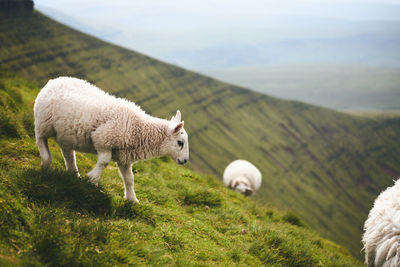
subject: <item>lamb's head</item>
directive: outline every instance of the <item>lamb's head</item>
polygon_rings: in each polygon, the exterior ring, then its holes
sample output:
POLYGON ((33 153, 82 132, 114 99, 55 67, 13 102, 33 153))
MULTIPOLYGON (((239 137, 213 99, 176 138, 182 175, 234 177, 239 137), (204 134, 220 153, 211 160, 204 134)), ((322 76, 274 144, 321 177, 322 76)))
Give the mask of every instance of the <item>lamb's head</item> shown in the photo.
POLYGON ((253 189, 251 188, 247 178, 246 177, 238 176, 234 181, 233 187, 236 192, 249 196, 253 194, 253 189))
POLYGON ((162 151, 164 155, 168 155, 172 158, 179 164, 184 165, 189 159, 189 149, 188 136, 186 132, 183 127, 184 127, 184 121, 181 121, 181 114, 178 109, 175 116, 172 117, 169 123, 169 127, 167 136, 166 140, 164 140, 163 144, 162 151))

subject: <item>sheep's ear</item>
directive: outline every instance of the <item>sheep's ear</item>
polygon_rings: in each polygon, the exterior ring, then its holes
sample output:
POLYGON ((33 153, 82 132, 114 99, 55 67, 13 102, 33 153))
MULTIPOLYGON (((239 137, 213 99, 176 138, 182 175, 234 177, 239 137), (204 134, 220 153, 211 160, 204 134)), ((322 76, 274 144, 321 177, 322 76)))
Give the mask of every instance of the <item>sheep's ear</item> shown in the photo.
POLYGON ((177 110, 175 117, 178 122, 182 121, 181 120, 181 114, 180 110, 177 110))
POLYGON ((178 134, 183 127, 184 126, 184 122, 182 121, 183 122, 179 122, 175 127, 173 131, 173 134, 178 134))
POLYGON ((176 115, 171 118, 171 121, 176 122, 180 122, 181 120, 181 114, 179 110, 177 110, 176 115))

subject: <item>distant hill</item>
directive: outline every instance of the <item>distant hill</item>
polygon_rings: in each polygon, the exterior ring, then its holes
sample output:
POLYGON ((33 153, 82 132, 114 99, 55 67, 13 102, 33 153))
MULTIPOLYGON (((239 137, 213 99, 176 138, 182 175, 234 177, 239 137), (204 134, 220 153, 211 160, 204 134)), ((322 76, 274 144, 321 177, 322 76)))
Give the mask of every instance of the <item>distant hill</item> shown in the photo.
POLYGON ((262 203, 293 211, 312 227, 327 237, 349 248, 353 255, 360 256, 360 242, 363 223, 374 200, 381 190, 391 184, 392 179, 400 175, 400 143, 398 137, 400 126, 400 118, 367 118, 350 115, 294 101, 285 101, 212 79, 105 42, 63 26, 37 12, 26 16, 0 16, 0 57, 1 67, 6 68, 36 82, 40 88, 48 79, 63 75, 68 75, 86 79, 115 95, 133 100, 153 115, 168 118, 179 108, 182 112, 186 130, 190 135, 191 167, 196 170, 220 176, 225 166, 234 159, 243 158, 253 162, 263 172, 263 186, 253 199, 262 203))
POLYGON ((229 82, 254 89, 262 93, 269 94, 287 99, 296 100, 345 111, 367 111, 371 112, 375 111, 396 112, 400 111, 400 68, 372 67, 361 65, 295 65, 293 66, 268 66, 246 67, 223 69, 212 69, 201 71, 203 73, 224 81, 229 82))
MULTIPOLYGON (((110 164, 103 173, 100 188, 94 186, 85 178, 78 178, 65 172, 60 151, 53 141, 50 142, 54 167, 51 171, 40 170, 40 159, 32 133, 33 123, 33 102, 39 89, 32 84, 12 74, 0 70, 0 251, 0 266, 110 266, 187 265, 228 266, 236 265, 257 266, 262 264, 270 266, 362 266, 346 249, 322 238, 307 227, 301 219, 292 213, 284 213, 257 204, 252 200, 224 187, 214 176, 203 175, 179 166, 171 160, 164 158, 138 163, 135 167, 135 188, 141 202, 139 206, 123 200, 123 186, 115 164, 110 164)), ((87 157, 77 154, 81 172, 86 172, 95 165, 96 159, 93 155, 87 157)))

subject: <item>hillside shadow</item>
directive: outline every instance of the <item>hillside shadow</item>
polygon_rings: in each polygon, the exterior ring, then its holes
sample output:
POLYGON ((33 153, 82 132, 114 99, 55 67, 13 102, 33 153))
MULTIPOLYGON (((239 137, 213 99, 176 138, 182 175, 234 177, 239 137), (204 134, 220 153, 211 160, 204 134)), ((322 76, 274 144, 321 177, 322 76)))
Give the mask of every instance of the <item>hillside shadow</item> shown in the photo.
POLYGON ((139 219, 149 224, 154 226, 156 221, 156 215, 151 206, 144 204, 139 205, 129 202, 124 199, 117 199, 113 201, 111 197, 102 191, 101 188, 94 185, 86 178, 79 178, 63 170, 57 169, 53 170, 43 170, 29 169, 23 171, 17 175, 16 180, 19 190, 29 199, 40 204, 49 204, 79 212, 86 212, 95 216, 110 217, 124 219, 135 220, 139 219))
POLYGON ((63 207, 80 212, 87 212, 99 216, 106 216, 112 214, 113 212, 111 197, 101 191, 101 187, 97 187, 84 178, 79 178, 65 171, 59 170, 41 170, 29 169, 21 172, 16 178, 19 188, 23 194, 31 200, 40 203, 52 204, 58 206, 63 207))
POLYGON ((139 204, 135 204, 125 200, 121 200, 114 203, 114 208, 113 212, 112 217, 121 219, 134 220, 140 220, 152 226, 156 226, 157 215, 152 207, 143 203, 139 204))

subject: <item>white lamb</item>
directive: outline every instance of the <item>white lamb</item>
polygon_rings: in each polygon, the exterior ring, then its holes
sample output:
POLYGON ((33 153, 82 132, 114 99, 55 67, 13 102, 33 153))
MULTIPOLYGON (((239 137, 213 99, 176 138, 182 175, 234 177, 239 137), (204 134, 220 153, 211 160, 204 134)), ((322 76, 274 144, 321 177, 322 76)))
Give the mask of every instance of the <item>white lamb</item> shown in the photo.
POLYGON ((400 266, 400 179, 398 179, 394 186, 388 188, 378 196, 369 214, 364 226, 363 242, 365 251, 365 261, 368 266, 378 266, 391 267, 400 266))
POLYGON ((238 192, 243 194, 247 196, 252 195, 261 186, 261 182, 262 178, 260 171, 251 163, 245 160, 235 160, 228 165, 225 170, 223 174, 223 181, 224 185, 233 189, 238 192))
POLYGON ((80 176, 76 164, 75 151, 98 154, 98 160, 94 169, 87 174, 93 183, 97 185, 100 179, 100 175, 111 159, 116 161, 125 186, 125 199, 138 203, 134 189, 134 179, 132 168, 133 162, 166 155, 171 156, 178 164, 185 164, 189 158, 189 152, 188 135, 183 128, 184 124, 179 109, 170 121, 153 117, 147 114, 138 106, 124 99, 114 97, 85 81, 69 77, 60 77, 47 83, 37 96, 34 107, 35 127, 36 140, 44 168, 49 168, 51 164, 51 156, 48 146, 48 138, 53 137, 61 148, 67 170, 80 176))

